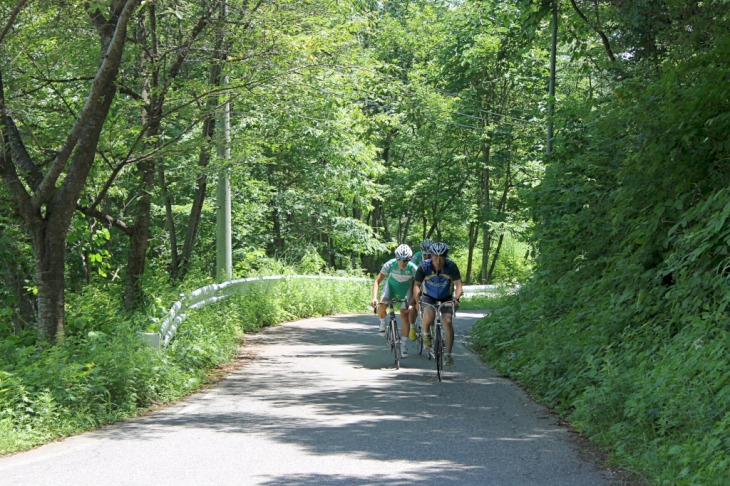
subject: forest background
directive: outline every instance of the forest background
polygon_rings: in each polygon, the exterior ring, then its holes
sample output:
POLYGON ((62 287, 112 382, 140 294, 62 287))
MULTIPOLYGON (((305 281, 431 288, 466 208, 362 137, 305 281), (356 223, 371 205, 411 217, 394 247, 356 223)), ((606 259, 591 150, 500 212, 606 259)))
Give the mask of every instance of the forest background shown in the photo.
POLYGON ((721 484, 730 482, 730 382, 728 324, 730 264, 730 163, 730 20, 726 2, 559 0, 530 1, 205 0, 5 1, 0 2, 0 176, 0 349, 0 452, 13 451, 130 415, 194 390, 216 366, 229 360, 246 331, 296 317, 364 309, 368 289, 285 282, 192 315, 165 354, 143 346, 134 333, 153 329, 178 294, 217 281, 216 226, 220 190, 230 186, 234 278, 271 274, 372 275, 402 241, 416 247, 424 237, 448 242, 466 283, 521 283, 520 293, 494 303, 498 308, 476 328, 471 340, 489 361, 607 450, 612 461, 657 484, 721 484))

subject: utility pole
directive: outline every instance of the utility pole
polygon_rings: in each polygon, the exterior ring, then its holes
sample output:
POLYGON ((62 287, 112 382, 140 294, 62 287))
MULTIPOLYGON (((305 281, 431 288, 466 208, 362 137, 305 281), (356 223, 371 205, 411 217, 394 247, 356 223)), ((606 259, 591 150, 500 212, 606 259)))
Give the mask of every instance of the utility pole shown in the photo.
MULTIPOLYGON (((227 97, 217 118, 217 155, 222 164, 218 175, 217 194, 216 254, 216 277, 218 281, 226 281, 232 279, 232 241, 231 218, 231 197, 229 173, 231 132, 230 123, 231 100, 227 97)), ((221 12, 221 23, 219 27, 223 32, 225 25, 223 21, 227 14, 227 5, 224 1, 221 12)), ((228 75, 223 75, 220 84, 224 86, 228 84, 228 75)), ((224 90, 224 96, 228 97, 224 90)), ((221 60, 226 58, 222 55, 221 60)))
MULTIPOLYGON (((224 165, 218 174, 217 195, 216 262, 216 275, 218 282, 232 279, 232 241, 231 218, 231 195, 229 174, 230 148, 230 101, 226 101, 223 105, 218 121, 219 128, 218 130, 217 155, 220 160, 225 161, 224 165)), ((223 80, 223 84, 227 84, 228 79, 226 75, 223 80)))

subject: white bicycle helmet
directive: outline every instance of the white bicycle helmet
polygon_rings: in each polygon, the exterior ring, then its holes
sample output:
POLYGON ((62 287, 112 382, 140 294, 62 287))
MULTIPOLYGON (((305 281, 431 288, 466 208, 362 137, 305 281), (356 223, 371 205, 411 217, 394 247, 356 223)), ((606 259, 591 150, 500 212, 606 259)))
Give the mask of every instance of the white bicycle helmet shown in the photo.
POLYGON ((410 247, 406 244, 402 244, 397 247, 395 251, 395 255, 396 259, 403 261, 407 261, 411 259, 412 255, 412 251, 410 247))
POLYGON ((425 239, 421 242, 420 247, 420 248, 423 254, 424 253, 430 254, 430 248, 433 243, 435 243, 431 240, 429 239, 425 239))
POLYGON ((429 250, 431 255, 442 256, 446 256, 450 247, 446 243, 440 242, 436 242, 431 245, 429 250))

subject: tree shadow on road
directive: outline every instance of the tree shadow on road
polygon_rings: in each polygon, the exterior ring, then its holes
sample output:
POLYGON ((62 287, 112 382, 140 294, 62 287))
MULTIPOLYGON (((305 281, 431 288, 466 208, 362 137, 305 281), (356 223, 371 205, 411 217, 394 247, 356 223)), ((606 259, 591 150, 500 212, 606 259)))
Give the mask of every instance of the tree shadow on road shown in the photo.
POLYGON ((382 336, 376 332, 372 316, 348 316, 301 322, 270 329, 251 338, 250 345, 257 349, 257 357, 205 393, 196 395, 175 407, 99 432, 110 440, 155 440, 181 429, 200 429, 222 434, 250 434, 303 448, 309 455, 331 457, 333 461, 372 461, 379 470, 363 475, 354 472, 259 475, 260 484, 299 486, 330 484, 543 484, 585 484, 586 477, 592 478, 592 484, 608 484, 607 476, 590 464, 575 461, 576 450, 563 447, 569 433, 548 412, 529 400, 522 391, 488 370, 463 348, 456 353, 457 366, 447 371, 444 383, 437 381, 433 362, 413 352, 396 371, 382 336))

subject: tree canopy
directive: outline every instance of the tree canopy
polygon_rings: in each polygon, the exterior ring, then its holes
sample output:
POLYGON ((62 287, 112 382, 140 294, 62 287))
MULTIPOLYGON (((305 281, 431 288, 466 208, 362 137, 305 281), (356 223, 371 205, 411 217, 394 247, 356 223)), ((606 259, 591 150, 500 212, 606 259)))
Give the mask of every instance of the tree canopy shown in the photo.
POLYGON ((233 274, 243 278, 292 261, 313 272, 374 273, 399 243, 416 246, 425 238, 448 242, 466 283, 523 283, 498 323, 487 320, 477 337, 489 357, 606 444, 622 444, 616 454, 629 462, 641 445, 620 442, 623 429, 647 438, 645 462, 684 455, 662 478, 701 482, 728 465, 718 459, 727 443, 727 363, 730 256, 728 133, 730 20, 725 0, 699 2, 551 0, 383 0, 163 0, 17 1, 0 4, 0 271, 0 337, 31 334, 41 347, 53 346, 66 336, 67 294, 80 295, 92 289, 105 293, 124 316, 150 315, 161 283, 178 289, 215 276, 217 176, 226 174, 232 188, 233 274), (549 96, 551 48, 555 42, 555 96, 549 96), (690 434, 684 422, 691 409, 703 411, 690 434), (590 428, 599 416, 603 429, 590 428))

